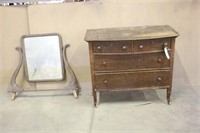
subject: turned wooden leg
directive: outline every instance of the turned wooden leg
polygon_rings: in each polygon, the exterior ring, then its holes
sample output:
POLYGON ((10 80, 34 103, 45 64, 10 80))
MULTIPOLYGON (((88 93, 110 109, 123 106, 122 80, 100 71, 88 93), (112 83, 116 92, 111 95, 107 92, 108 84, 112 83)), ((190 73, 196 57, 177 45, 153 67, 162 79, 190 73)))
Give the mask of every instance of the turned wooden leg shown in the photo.
POLYGON ((97 94, 96 90, 93 90, 93 96, 94 102, 94 106, 97 107, 97 94))
POLYGON ((168 104, 168 105, 172 104, 170 102, 171 91, 171 87, 167 89, 167 95, 166 96, 168 104))
POLYGON ((11 100, 15 100, 16 96, 16 92, 13 92, 11 98, 11 100))

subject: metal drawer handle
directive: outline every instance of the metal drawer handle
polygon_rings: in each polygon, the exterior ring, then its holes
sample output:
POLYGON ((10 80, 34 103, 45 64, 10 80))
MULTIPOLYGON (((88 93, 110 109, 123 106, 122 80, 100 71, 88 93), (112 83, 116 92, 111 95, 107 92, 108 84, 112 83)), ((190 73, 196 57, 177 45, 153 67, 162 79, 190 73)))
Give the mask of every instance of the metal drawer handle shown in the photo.
POLYGON ((160 77, 158 77, 157 80, 160 81, 163 79, 160 77))
POLYGON ((102 81, 105 83, 103 84, 107 84, 108 81, 106 80, 102 81))
POLYGON ((142 49, 145 47, 143 45, 139 45, 139 48, 142 49))
POLYGON ((97 49, 100 50, 101 50, 101 46, 98 46, 97 49))
POLYGON ((169 44, 166 42, 164 42, 163 45, 166 46, 169 44))
POLYGON ((123 46, 122 49, 125 50, 127 49, 127 46, 123 46))

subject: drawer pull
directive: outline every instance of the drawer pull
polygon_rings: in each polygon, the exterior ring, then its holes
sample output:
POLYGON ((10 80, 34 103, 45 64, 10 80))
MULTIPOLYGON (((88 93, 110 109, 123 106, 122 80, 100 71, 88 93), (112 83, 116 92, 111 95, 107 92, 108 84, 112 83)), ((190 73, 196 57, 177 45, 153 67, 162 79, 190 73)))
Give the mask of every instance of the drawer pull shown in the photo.
POLYGON ((142 49, 143 49, 144 46, 143 45, 139 45, 139 48, 142 49))
POLYGON ((158 77, 157 80, 160 81, 163 79, 160 77, 158 77))
POLYGON ((108 81, 106 80, 102 81, 105 83, 103 84, 107 84, 108 81))
POLYGON ((127 46, 123 46, 122 49, 125 50, 127 49, 127 46))
POLYGON ((106 61, 101 62, 104 64, 102 65, 106 65, 106 61))
POLYGON ((160 63, 162 62, 162 59, 160 58, 159 57, 157 61, 160 63))
POLYGON ((166 42, 164 42, 163 45, 166 46, 169 44, 166 42))
POLYGON ((101 46, 98 46, 97 49, 100 50, 101 50, 101 46))

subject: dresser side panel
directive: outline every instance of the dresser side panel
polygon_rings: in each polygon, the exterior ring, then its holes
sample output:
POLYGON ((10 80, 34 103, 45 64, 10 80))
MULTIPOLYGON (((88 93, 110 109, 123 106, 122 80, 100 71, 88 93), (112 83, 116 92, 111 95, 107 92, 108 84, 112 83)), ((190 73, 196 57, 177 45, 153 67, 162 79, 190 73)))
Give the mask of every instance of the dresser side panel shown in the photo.
POLYGON ((174 60, 175 46, 175 38, 172 38, 171 41, 171 51, 170 55, 171 53, 170 58, 170 86, 172 87, 173 73, 174 60))

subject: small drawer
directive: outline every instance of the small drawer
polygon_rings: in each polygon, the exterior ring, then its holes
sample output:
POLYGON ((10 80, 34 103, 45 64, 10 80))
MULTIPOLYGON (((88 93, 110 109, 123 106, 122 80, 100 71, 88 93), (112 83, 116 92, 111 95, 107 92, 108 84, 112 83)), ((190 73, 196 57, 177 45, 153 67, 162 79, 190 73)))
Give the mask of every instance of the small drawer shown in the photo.
POLYGON ((158 39, 142 40, 134 41, 133 46, 133 51, 134 53, 147 52, 153 52, 164 51, 164 47, 167 46, 165 47, 171 48, 171 39, 169 38, 161 38, 163 39, 158 39))
POLYGON ((103 41, 101 42, 92 42, 93 46, 93 52, 96 53, 130 53, 132 52, 132 48, 131 41, 103 41))
POLYGON ((170 67, 170 60, 167 60, 166 56, 165 56, 164 52, 160 52, 156 53, 140 54, 121 55, 94 55, 94 70, 97 71, 104 71, 121 70, 138 69, 142 69, 159 68, 163 68, 170 67))
POLYGON ((154 87, 169 86, 170 84, 170 71, 155 71, 153 72, 141 72, 119 73, 115 73, 99 74, 95 75, 94 79, 95 83, 95 88, 100 90, 117 89, 131 89, 135 88, 154 87))

